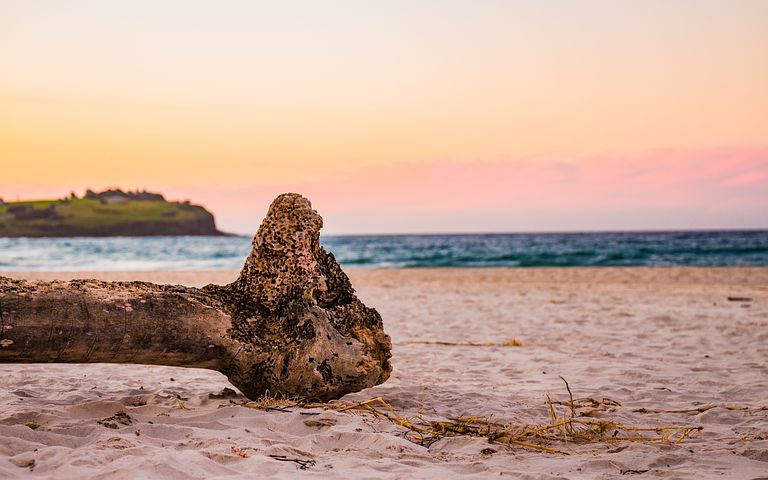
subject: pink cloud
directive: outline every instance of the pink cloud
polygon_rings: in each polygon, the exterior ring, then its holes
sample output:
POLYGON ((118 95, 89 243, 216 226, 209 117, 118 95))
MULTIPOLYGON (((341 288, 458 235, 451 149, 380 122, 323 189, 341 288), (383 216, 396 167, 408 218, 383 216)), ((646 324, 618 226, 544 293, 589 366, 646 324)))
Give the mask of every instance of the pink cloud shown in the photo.
POLYGON ((759 171, 752 171, 747 173, 728 178, 723 181, 723 185, 735 186, 752 184, 761 182, 765 182, 768 177, 765 172, 759 171))
MULTIPOLYGON (((717 218, 750 213, 744 227, 768 226, 768 194, 768 148, 721 148, 699 150, 655 150, 630 155, 608 154, 569 158, 515 158, 475 161, 437 161, 429 163, 405 163, 366 169, 351 169, 337 180, 291 184, 262 185, 241 189, 206 187, 181 189, 173 194, 192 198, 210 206, 222 220, 224 228, 245 232, 253 230, 271 199, 280 192, 295 191, 305 194, 324 215, 336 218, 363 219, 368 215, 410 218, 403 225, 419 225, 419 219, 446 218, 446 224, 440 228, 451 231, 468 229, 465 219, 477 215, 523 216, 535 211, 544 216, 552 214, 555 224, 558 217, 589 215, 591 225, 599 225, 600 214, 613 215, 643 211, 646 218, 680 215, 679 228, 704 227, 709 214, 713 228, 719 225, 717 218), (684 214, 698 218, 696 225, 686 225, 684 214), (452 214, 457 224, 449 224, 452 214)), ((355 225, 342 225, 342 231, 355 231, 355 225)), ((637 224, 634 228, 656 228, 652 225, 637 224)), ((509 225, 498 225, 499 230, 509 229, 509 225)))

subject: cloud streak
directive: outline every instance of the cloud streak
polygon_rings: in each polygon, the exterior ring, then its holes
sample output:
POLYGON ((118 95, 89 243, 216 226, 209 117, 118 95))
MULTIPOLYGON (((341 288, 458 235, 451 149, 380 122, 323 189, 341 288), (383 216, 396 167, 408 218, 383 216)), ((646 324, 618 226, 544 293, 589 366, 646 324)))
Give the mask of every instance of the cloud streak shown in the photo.
POLYGON ((557 229, 747 228, 768 228, 768 148, 718 148, 696 150, 676 149, 654 150, 632 154, 607 154, 568 158, 512 158, 466 162, 440 161, 351 170, 334 180, 260 185, 246 188, 191 187, 170 191, 173 196, 189 197, 210 206, 218 215, 224 228, 244 233, 254 230, 266 206, 277 193, 295 190, 309 197, 324 216, 335 221, 327 227, 334 232, 400 232, 430 230, 444 231, 557 229), (378 226, 368 219, 373 216, 381 218, 378 226), (472 219, 485 219, 481 225, 472 219), (574 220, 584 219, 582 227, 574 220))

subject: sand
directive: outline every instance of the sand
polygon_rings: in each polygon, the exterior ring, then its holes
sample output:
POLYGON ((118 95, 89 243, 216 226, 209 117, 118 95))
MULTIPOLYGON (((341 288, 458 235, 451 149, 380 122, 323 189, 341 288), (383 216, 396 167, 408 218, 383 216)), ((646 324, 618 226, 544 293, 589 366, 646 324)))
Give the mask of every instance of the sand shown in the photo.
MULTIPOLYGON (((402 415, 435 418, 480 414, 501 422, 547 423, 549 393, 555 401, 568 399, 561 376, 568 380, 575 397, 609 398, 622 404, 596 416, 639 426, 687 425, 704 427, 677 445, 661 442, 604 442, 553 445, 571 455, 554 454, 463 437, 444 438, 427 447, 406 440, 404 428, 370 416, 331 411, 292 409, 288 412, 254 410, 211 396, 229 386, 222 374, 203 370, 131 365, 0 365, 0 478, 390 478, 509 477, 531 479, 579 478, 748 479, 768 478, 768 268, 557 268, 547 269, 353 270, 348 272, 364 303, 378 308, 393 339, 393 375, 387 383, 343 398, 357 402, 381 395, 402 415), (515 337, 524 343, 520 347, 431 345, 411 341, 498 342, 515 337), (131 416, 130 426, 112 419, 113 428, 97 423, 122 411, 131 416), (714 404, 702 413, 643 413, 636 410, 685 410, 714 404), (298 463, 269 456, 313 462, 303 471, 298 463), (735 302, 727 297, 750 298, 735 302)), ((236 271, 196 272, 4 273, 12 277, 42 279, 88 277, 116 280, 136 279, 192 285, 229 282, 236 271)))

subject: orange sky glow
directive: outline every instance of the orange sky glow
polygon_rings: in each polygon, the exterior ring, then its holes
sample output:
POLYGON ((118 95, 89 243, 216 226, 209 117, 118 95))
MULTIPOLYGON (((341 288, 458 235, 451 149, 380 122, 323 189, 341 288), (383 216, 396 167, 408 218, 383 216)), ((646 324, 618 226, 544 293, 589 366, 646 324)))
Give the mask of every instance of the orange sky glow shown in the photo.
POLYGON ((0 0, 0 197, 6 200, 60 196, 87 188, 142 187, 209 206, 225 231, 252 234, 273 195, 287 190, 306 194, 326 219, 326 233, 427 232, 711 228, 768 228, 768 2, 711 0, 618 2, 592 0, 543 2, 395 1, 374 5, 368 2, 157 2, 0 0))

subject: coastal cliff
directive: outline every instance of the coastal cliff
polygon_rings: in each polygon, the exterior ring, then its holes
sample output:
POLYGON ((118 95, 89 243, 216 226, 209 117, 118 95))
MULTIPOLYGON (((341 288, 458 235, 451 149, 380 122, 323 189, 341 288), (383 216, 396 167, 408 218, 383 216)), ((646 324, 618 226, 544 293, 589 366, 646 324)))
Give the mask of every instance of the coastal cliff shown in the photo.
POLYGON ((203 207, 186 202, 168 202, 161 194, 146 192, 125 192, 116 188, 100 192, 88 190, 82 199, 73 194, 62 200, 23 201, 6 203, 0 201, 0 237, 5 237, 132 236, 174 235, 224 235, 216 228, 214 216, 203 207))

